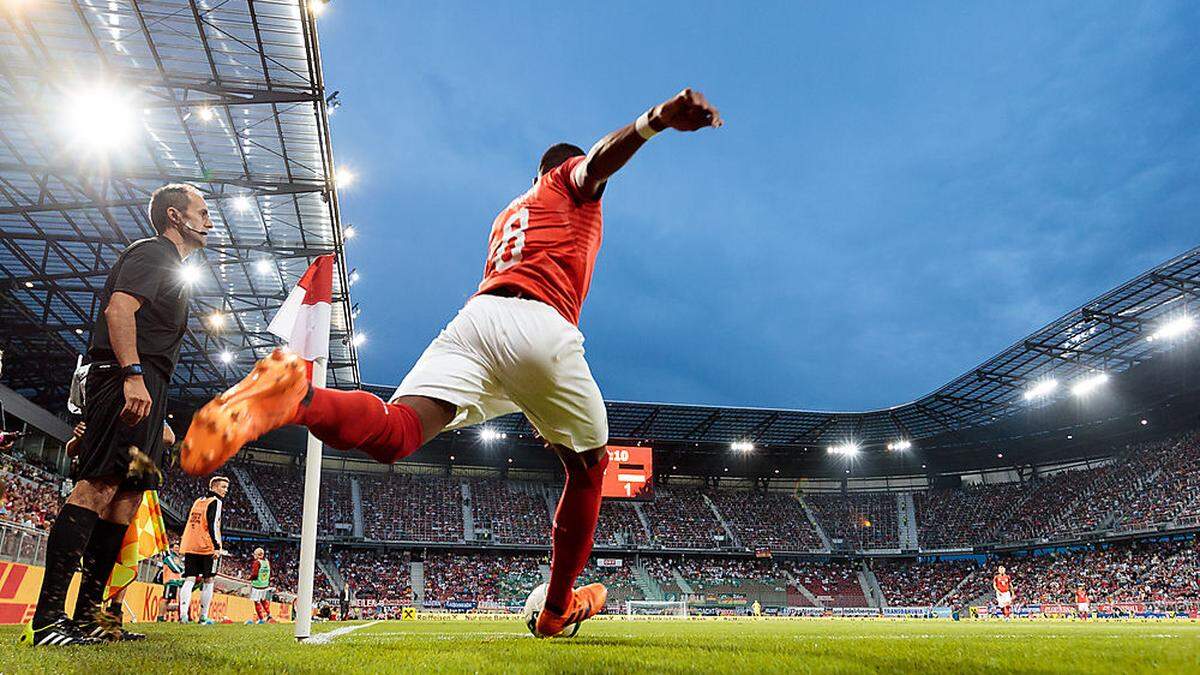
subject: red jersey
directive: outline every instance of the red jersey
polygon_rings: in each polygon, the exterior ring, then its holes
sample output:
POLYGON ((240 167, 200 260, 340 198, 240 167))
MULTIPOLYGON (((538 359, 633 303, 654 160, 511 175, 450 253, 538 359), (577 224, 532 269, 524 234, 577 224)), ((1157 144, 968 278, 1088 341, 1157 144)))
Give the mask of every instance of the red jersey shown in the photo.
POLYGON ((601 201, 584 199, 571 177, 571 173, 585 158, 580 156, 571 158, 540 177, 531 189, 510 203, 494 220, 491 230, 484 273, 477 295, 501 287, 513 287, 555 309, 566 319, 577 326, 582 305, 589 288, 596 257, 602 241, 601 201))
POLYGON ((1084 603, 1088 603, 1089 601, 1087 594, 1083 591, 1076 591, 1075 596, 1076 603, 1082 604, 1084 603))
POLYGON ((1010 577, 1006 574, 998 574, 994 576, 993 583, 995 590, 999 592, 1010 592, 1011 588, 1011 582, 1010 577))

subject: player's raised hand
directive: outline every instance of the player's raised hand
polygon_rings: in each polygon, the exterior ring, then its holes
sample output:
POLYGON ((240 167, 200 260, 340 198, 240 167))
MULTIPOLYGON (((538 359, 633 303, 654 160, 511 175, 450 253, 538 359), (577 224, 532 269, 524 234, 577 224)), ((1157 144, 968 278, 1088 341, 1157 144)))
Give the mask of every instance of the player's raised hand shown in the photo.
POLYGON ((700 92, 687 88, 658 106, 650 114, 651 125, 656 128, 671 128, 682 131, 693 131, 707 127, 721 127, 723 123, 718 110, 700 92))

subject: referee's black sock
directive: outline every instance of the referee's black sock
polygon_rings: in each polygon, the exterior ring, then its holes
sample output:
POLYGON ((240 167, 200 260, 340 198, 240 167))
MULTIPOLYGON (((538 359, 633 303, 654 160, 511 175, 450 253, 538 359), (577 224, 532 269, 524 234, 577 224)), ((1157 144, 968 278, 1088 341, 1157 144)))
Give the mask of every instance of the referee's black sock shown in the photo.
POLYGON ((78 568, 80 560, 98 518, 98 513, 68 502, 60 511, 51 529, 47 540, 45 572, 33 621, 34 628, 38 629, 50 624, 65 615, 65 604, 67 592, 73 575, 78 568))
POLYGON ((74 620, 80 623, 93 621, 97 612, 101 607, 104 591, 118 557, 128 525, 117 524, 103 519, 98 519, 83 554, 82 578, 73 616, 74 620))

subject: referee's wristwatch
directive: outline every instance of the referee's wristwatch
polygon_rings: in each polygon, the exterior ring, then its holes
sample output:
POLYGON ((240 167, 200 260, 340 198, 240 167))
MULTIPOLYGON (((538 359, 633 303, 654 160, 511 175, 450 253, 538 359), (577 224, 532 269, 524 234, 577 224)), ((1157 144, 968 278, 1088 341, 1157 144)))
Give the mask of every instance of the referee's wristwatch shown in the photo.
POLYGON ((121 373, 123 378, 127 378, 135 376, 143 376, 144 372, 141 363, 134 363, 121 368, 121 373))

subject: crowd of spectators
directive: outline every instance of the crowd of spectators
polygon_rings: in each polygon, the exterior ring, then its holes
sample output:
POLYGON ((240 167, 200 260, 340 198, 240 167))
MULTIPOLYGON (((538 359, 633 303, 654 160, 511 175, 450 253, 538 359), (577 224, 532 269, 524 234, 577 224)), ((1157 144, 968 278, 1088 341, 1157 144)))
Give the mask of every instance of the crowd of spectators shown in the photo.
POLYGON ((7 455, 0 455, 0 519, 36 529, 49 530, 63 501, 63 479, 40 468, 7 455))
POLYGON ((842 492, 807 494, 804 498, 828 536, 834 549, 899 549, 898 528, 898 506, 896 494, 890 492, 868 493, 842 492))
POLYGON ((410 570, 411 557, 408 551, 382 551, 367 549, 342 549, 334 553, 332 558, 343 580, 352 590, 356 600, 375 600, 410 605, 414 598, 410 570))
POLYGON ((695 489, 659 487, 656 492, 654 501, 643 504, 642 509, 648 520, 656 544, 663 548, 708 549, 724 548, 729 545, 724 529, 701 492, 695 489))
POLYGON ((359 475, 365 534, 366 538, 381 541, 446 542, 460 542, 464 540, 463 499, 460 480, 438 476, 401 474, 359 475))
POLYGON ((919 545, 925 549, 959 548, 972 546, 976 544, 996 541, 997 531, 1027 496, 1026 486, 1018 483, 1002 483, 972 486, 953 489, 934 489, 913 494, 917 514, 919 545))
POLYGON ((949 561, 917 562, 910 560, 897 560, 881 559, 873 562, 872 569, 889 606, 924 606, 937 604, 952 593, 979 566, 973 561, 949 561))
MULTIPOLYGON (((1003 564, 1013 583, 1014 597, 1018 603, 1052 602, 1071 603, 1077 586, 1082 585, 1093 602, 1129 602, 1200 601, 1200 539, 1170 542, 1135 542, 1114 544, 1096 549, 1079 549, 1048 555, 1007 557, 989 563, 990 568, 1003 564)), ((976 589, 976 598, 991 598, 991 574, 980 574, 976 589)))
POLYGON ((545 497, 544 484, 484 479, 478 479, 470 481, 471 505, 477 538, 481 531, 490 532, 491 541, 504 544, 533 544, 544 545, 548 540, 551 527, 549 508, 545 497))
POLYGON ((424 560, 425 602, 444 603, 452 601, 508 604, 523 604, 531 591, 543 581, 541 566, 546 557, 535 555, 512 555, 488 553, 467 554, 443 552, 428 552, 424 560))
POLYGON ((614 500, 604 500, 602 503, 595 538, 595 545, 599 547, 611 547, 615 548, 634 547, 643 548, 649 546, 649 539, 633 504, 614 500))
POLYGON ((750 493, 737 491, 712 491, 707 494, 724 517, 738 543, 746 550, 753 551, 763 549, 774 551, 808 551, 822 549, 822 542, 799 501, 792 495, 774 492, 760 491, 750 493))

